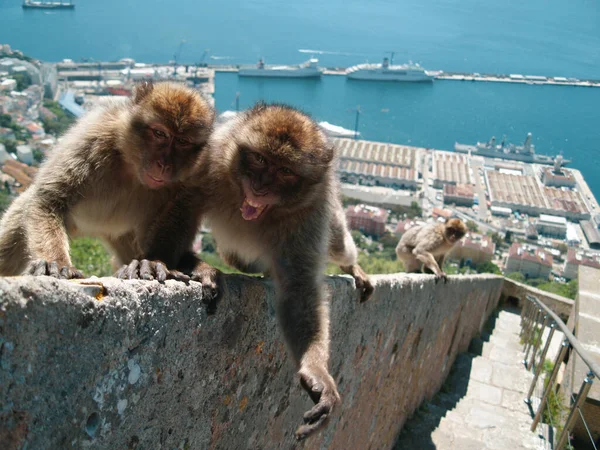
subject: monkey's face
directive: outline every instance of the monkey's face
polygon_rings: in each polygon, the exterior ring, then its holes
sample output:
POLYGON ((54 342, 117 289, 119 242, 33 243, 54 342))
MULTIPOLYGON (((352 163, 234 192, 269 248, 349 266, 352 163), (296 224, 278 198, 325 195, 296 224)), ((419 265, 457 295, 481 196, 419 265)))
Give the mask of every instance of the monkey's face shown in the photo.
POLYGON ((452 243, 455 243, 462 239, 467 232, 467 229, 464 223, 459 219, 451 219, 446 222, 445 227, 445 235, 447 240, 452 243))
POLYGON ((239 183, 243 196, 240 208, 242 216, 245 220, 257 220, 269 214, 271 210, 288 211, 306 206, 319 194, 318 186, 328 171, 333 157, 333 149, 329 146, 315 123, 307 116, 292 108, 279 105, 259 105, 249 112, 241 128, 237 131, 238 137, 236 145, 237 152, 233 175, 235 182, 239 183))
POLYGON ((201 163, 200 156, 211 131, 214 118, 214 111, 196 92, 183 86, 170 83, 156 84, 140 99, 136 97, 136 105, 131 128, 134 145, 127 156, 137 169, 137 175, 141 182, 151 189, 158 189, 189 178, 201 163))
POLYGON ((242 217, 246 220, 257 220, 271 207, 283 203, 301 187, 301 177, 283 162, 274 160, 260 153, 243 147, 241 153, 241 180, 244 199, 241 207, 242 217))

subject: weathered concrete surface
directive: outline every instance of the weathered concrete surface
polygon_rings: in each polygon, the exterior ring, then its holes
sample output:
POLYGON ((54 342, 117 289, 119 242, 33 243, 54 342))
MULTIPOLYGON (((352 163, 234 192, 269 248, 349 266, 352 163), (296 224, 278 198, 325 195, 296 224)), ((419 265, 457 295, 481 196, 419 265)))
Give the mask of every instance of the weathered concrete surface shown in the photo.
POLYGON ((432 276, 401 274, 375 277, 377 291, 373 299, 361 305, 349 277, 332 277, 327 281, 332 295, 332 372, 344 400, 326 430, 297 445, 292 435, 312 401, 300 388, 276 325, 272 285, 263 279, 240 276, 227 276, 224 296, 215 315, 207 316, 201 302, 201 285, 101 279, 104 289, 88 287, 86 293, 72 283, 45 278, 0 278, 0 440, 4 448, 51 449, 89 448, 98 449, 268 449, 272 448, 391 449, 404 422, 419 405, 438 391, 458 353, 466 350, 498 303, 504 279, 487 275, 451 277, 448 284, 435 283, 432 276))
POLYGON ((554 294, 505 278, 502 294, 502 299, 514 298, 518 300, 518 306, 523 307, 526 295, 530 295, 534 296, 540 300, 561 318, 566 323, 574 306, 574 300, 554 294))

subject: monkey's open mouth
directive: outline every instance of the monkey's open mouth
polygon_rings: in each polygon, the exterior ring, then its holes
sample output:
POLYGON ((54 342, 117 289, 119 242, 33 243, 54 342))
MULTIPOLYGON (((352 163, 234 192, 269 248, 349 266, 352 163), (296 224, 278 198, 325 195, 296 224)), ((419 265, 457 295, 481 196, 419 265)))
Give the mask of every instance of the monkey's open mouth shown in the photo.
POLYGON ((240 209, 242 213, 242 217, 246 220, 254 220, 258 219, 267 208, 269 206, 266 204, 262 204, 251 200, 245 197, 244 201, 240 209))
POLYGON ((150 173, 146 172, 144 174, 144 178, 147 185, 151 188, 156 188, 161 187, 165 184, 165 180, 161 178, 158 178, 149 174, 150 173))

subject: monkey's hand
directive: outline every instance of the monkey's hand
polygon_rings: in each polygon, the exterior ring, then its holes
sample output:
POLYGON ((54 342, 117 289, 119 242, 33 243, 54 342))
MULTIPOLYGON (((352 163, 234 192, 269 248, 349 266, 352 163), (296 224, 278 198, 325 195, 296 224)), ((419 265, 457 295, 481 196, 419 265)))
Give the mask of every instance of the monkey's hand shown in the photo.
POLYGON ((30 275, 39 276, 43 275, 50 276, 61 279, 79 279, 84 278, 84 273, 73 266, 65 266, 59 267, 57 261, 35 260, 29 264, 24 273, 30 275))
POLYGON ((330 418, 334 408, 341 400, 334 381, 332 377, 324 367, 308 368, 304 367, 299 372, 301 385, 308 393, 312 400, 316 403, 315 406, 304 414, 304 424, 299 427, 296 431, 296 439, 302 440, 326 425, 330 418))
POLYGON ((446 273, 444 272, 439 273, 441 274, 436 275, 436 283, 441 280, 443 280, 444 283, 447 283, 448 281, 448 277, 446 273))
POLYGON ((222 272, 200 260, 191 273, 191 280, 200 282, 202 285, 203 297, 203 301, 206 305, 208 315, 216 313, 217 304, 220 294, 220 289, 222 277, 222 272))
POLYGON ((189 281, 190 277, 179 271, 168 269, 165 264, 158 260, 154 261, 144 259, 140 261, 135 259, 127 265, 124 265, 116 272, 114 276, 121 279, 127 279, 156 280, 160 282, 163 282, 168 279, 172 279, 185 282, 189 281))
POLYGON ((350 274, 354 278, 356 287, 360 294, 360 299, 361 303, 364 302, 370 298, 374 291, 374 288, 368 276, 364 271, 358 264, 347 266, 339 266, 345 273, 350 274))

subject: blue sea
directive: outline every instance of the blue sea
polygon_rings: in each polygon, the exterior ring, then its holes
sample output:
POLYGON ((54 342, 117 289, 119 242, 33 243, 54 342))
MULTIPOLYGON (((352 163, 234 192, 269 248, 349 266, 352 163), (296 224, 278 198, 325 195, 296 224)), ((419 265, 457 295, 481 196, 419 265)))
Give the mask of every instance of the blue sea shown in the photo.
MULTIPOLYGON (((208 62, 217 63, 252 63, 263 56, 267 63, 298 63, 315 54, 324 66, 346 66, 366 61, 377 62, 392 50, 398 63, 411 60, 433 70, 490 73, 513 73, 600 79, 600 3, 596 0, 487 0, 372 0, 368 1, 346 0, 224 0, 217 2, 198 2, 194 0, 75 0, 76 9, 58 11, 22 10, 20 0, 0 0, 0 43, 6 43, 34 57, 51 61, 74 59, 114 60, 127 57, 149 62, 166 62, 176 55, 182 63, 208 62)), ((356 109, 360 105, 359 129, 364 138, 451 150, 455 141, 469 143, 507 135, 509 141, 519 142, 531 131, 539 153, 556 154, 562 151, 584 175, 596 195, 600 199, 600 89, 470 82, 438 81, 432 84, 394 84, 352 81, 329 75, 320 80, 266 80, 238 79, 236 74, 217 74, 215 99, 219 110, 233 109, 237 91, 243 108, 258 100, 281 101, 300 107, 318 119, 353 129, 356 109)))

